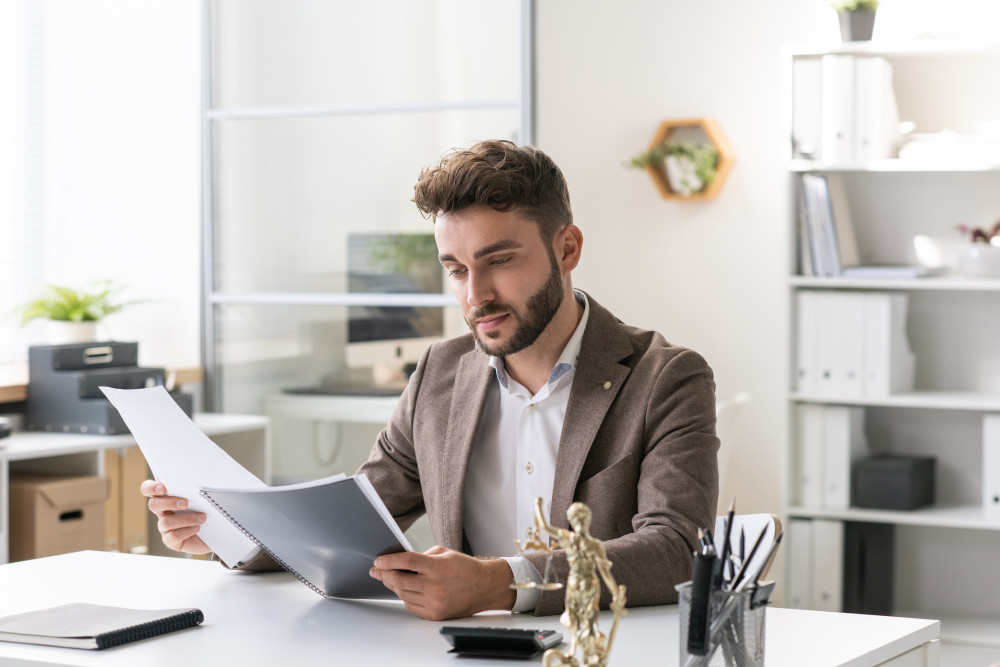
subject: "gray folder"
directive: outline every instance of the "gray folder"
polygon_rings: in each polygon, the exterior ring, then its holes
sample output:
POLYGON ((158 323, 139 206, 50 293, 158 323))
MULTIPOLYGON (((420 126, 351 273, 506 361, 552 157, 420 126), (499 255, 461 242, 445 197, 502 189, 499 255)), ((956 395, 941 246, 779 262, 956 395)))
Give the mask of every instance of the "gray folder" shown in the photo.
POLYGON ((329 598, 374 599, 396 599, 396 595, 368 573, 378 555, 411 550, 404 536, 367 480, 361 475, 350 477, 339 476, 303 484, 252 490, 202 489, 201 494, 235 525, 286 569, 319 594, 329 598))

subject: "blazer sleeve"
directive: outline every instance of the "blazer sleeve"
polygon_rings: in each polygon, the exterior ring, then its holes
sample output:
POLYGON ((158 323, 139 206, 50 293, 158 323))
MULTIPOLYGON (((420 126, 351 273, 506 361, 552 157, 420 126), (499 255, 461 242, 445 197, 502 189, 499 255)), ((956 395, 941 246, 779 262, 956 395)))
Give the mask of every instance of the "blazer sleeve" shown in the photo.
MULTIPOLYGON (((718 440, 715 429, 715 386, 712 371, 701 355, 686 349, 669 360, 657 374, 645 405, 643 432, 637 447, 618 463, 578 485, 574 498, 602 511, 620 514, 613 520, 625 526, 620 535, 603 541, 616 583, 626 585, 627 606, 667 604, 677 602, 676 585, 689 579, 698 527, 714 526, 718 497, 718 440), (635 477, 629 466, 638 466, 638 484, 632 489, 625 488, 635 477)), ((564 591, 542 592, 535 609, 535 615, 560 614, 564 605, 564 591)), ((556 551, 550 567, 556 579, 565 582, 569 571, 564 553, 556 551)), ((546 554, 530 553, 524 554, 541 573, 545 567, 546 554)), ((601 607, 610 605, 610 592, 602 583, 601 607)))

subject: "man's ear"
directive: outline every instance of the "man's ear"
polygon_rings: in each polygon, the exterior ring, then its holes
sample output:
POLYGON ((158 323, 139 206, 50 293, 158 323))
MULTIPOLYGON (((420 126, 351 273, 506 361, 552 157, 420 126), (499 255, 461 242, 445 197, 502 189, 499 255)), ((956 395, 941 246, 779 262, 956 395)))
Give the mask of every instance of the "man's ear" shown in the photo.
POLYGON ((565 227, 558 232, 554 241, 555 245, 554 250, 563 272, 568 272, 573 270, 578 265, 581 256, 583 239, 582 232, 577 226, 570 224, 565 227))

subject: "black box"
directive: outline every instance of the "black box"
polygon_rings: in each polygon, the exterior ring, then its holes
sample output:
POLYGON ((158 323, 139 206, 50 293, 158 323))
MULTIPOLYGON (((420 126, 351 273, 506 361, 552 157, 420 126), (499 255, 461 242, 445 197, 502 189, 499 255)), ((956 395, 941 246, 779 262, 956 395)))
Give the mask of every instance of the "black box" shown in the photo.
POLYGON ((35 374, 55 371, 115 367, 137 366, 138 360, 138 342, 129 342, 104 341, 100 342, 29 347, 29 383, 35 374))
POLYGON ((935 459, 930 457, 899 455, 879 455, 860 461, 854 465, 852 473, 852 504, 856 507, 897 510, 912 510, 934 503, 934 481, 935 459))
MULTIPOLYGON (((52 432, 104 434, 112 435, 130 432, 116 408, 105 398, 79 399, 63 404, 56 410, 46 410, 31 409, 33 403, 29 399, 26 426, 28 430, 52 432)), ((193 395, 174 390, 169 394, 190 418, 193 412, 193 395)))

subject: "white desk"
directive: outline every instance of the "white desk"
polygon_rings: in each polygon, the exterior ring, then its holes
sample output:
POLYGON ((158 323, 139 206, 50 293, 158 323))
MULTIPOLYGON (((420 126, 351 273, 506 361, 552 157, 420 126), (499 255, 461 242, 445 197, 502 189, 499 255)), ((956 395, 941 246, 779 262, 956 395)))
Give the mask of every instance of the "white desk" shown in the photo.
MULTIPOLYGON (((324 600, 287 573, 257 574, 229 571, 214 562, 99 552, 83 552, 0 566, 0 616, 75 601, 148 608, 198 607, 205 613, 203 626, 100 652, 0 643, 0 664, 22 667, 29 665, 85 665, 163 667, 204 665, 223 666, 382 665, 477 667, 507 663, 473 659, 458 659, 447 653, 448 645, 439 634, 440 623, 425 621, 409 614, 398 604, 324 600)), ((766 660, 768 667, 821 667, 829 665, 877 666, 909 653, 898 665, 937 665, 938 621, 776 609, 767 609, 766 660)), ((612 667, 644 664, 677 665, 677 606, 633 608, 622 622, 610 662, 612 667)), ((496 613, 455 621, 448 624, 559 628, 558 618, 496 613)), ((605 612, 601 627, 610 626, 605 612)))

